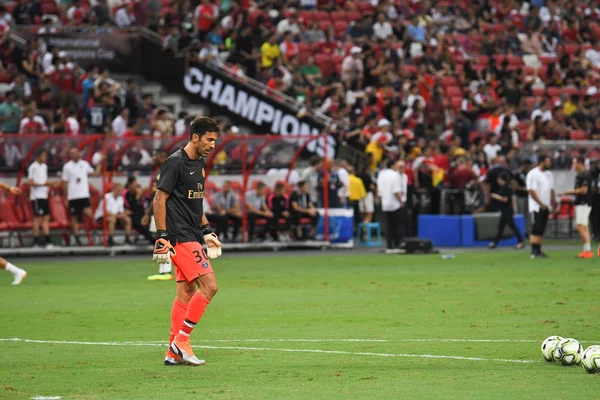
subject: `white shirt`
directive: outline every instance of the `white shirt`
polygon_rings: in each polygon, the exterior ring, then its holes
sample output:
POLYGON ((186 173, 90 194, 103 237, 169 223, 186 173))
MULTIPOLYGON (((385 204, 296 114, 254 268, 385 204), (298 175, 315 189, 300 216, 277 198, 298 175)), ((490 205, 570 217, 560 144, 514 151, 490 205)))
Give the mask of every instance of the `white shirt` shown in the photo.
POLYGON ((300 28, 297 22, 295 23, 290 23, 289 19, 282 19, 278 24, 276 28, 277 33, 281 35, 285 32, 291 31, 292 35, 296 35, 300 33, 300 28))
POLYGON ((488 162, 492 162, 492 161, 502 149, 502 147, 498 144, 493 145, 489 143, 485 145, 484 144, 483 150, 486 155, 488 162))
MULTIPOLYGON (((32 92, 30 84, 27 82, 26 81, 23 85, 24 96, 27 98, 32 96, 32 92)), ((12 82, 9 86, 8 90, 14 90, 15 86, 16 86, 15 82, 12 82)))
POLYGON ((45 186, 32 186, 30 189, 30 200, 44 199, 48 199, 48 187, 46 186, 48 177, 47 172, 47 165, 44 163, 39 163, 38 161, 34 161, 28 168, 28 179, 33 181, 36 184, 42 184, 45 186))
MULTIPOLYGON (((551 192, 554 188, 554 183, 552 173, 549 171, 542 171, 539 167, 535 167, 527 174, 526 181, 526 186, 527 190, 534 190, 542 203, 550 208, 551 202, 551 192)), ((529 212, 540 212, 540 205, 535 201, 531 195, 528 196, 529 212)))
POLYGON ((127 129, 127 121, 120 115, 119 115, 113 120, 112 125, 115 136, 120 137, 122 137, 127 129))
POLYGON ((135 22, 135 18, 133 14, 129 13, 125 7, 123 7, 118 10, 115 15, 115 21, 116 25, 122 28, 127 27, 131 25, 135 22))
POLYGON ((122 195, 120 195, 115 198, 112 192, 105 193, 104 200, 100 201, 99 205, 94 215, 94 217, 96 220, 103 217, 104 213, 103 204, 104 201, 106 202, 106 209, 107 215, 117 215, 124 212, 124 199, 122 195))
MULTIPOLYGON (((41 125, 43 131, 47 131, 47 129, 45 121, 41 116, 37 115, 35 115, 33 119, 33 121, 34 121, 41 125)), ((20 122, 19 134, 20 133, 22 133, 26 125, 31 121, 29 117, 24 117, 20 122)))
POLYGON ((50 52, 46 52, 43 57, 42 60, 41 64, 44 71, 48 71, 51 66, 53 66, 52 64, 53 58, 53 54, 50 52))
POLYGON ((535 109, 532 113, 530 119, 530 120, 534 121, 537 116, 541 114, 542 120, 542 122, 549 121, 551 121, 553 118, 552 112, 549 110, 543 111, 540 109, 535 109))
MULTIPOLYGON (((509 122, 509 128, 514 129, 519 125, 519 121, 516 115, 515 114, 511 114, 509 122)), ((501 130, 506 116, 504 113, 499 116, 499 120, 500 122, 496 128, 495 132, 498 136, 501 132, 501 130)))
POLYGON ((343 199, 346 199, 349 195, 349 175, 346 169, 344 168, 339 168, 337 171, 338 177, 340 181, 344 186, 338 190, 338 196, 343 199))
POLYGON ((402 178, 398 172, 388 168, 387 168, 380 171, 377 178, 377 184, 378 196, 381 197, 381 203, 382 211, 387 212, 398 210, 402 205, 394 193, 402 193, 402 178))
POLYGON ((374 35, 376 39, 386 40, 387 38, 393 34, 393 32, 392 27, 390 23, 386 21, 382 23, 376 22, 373 26, 374 35))
POLYGON ((65 164, 62 171, 62 180, 68 183, 67 187, 68 193, 67 200, 81 199, 90 197, 88 174, 95 172, 88 162, 84 160, 79 160, 78 162, 70 161, 65 164))

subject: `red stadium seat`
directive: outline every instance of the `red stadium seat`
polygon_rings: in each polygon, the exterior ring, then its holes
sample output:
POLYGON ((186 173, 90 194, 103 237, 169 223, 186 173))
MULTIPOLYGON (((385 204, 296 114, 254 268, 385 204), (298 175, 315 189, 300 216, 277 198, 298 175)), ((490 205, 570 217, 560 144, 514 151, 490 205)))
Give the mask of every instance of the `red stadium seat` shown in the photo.
POLYGON ((559 97, 562 92, 562 88, 560 87, 548 87, 546 90, 547 94, 551 97, 559 97))
POLYGON ((312 55, 312 52, 311 45, 307 43, 303 42, 299 42, 298 45, 299 55, 299 59, 301 62, 305 61, 308 57, 312 55))
POLYGON ((302 18, 304 21, 306 25, 315 20, 316 20, 316 13, 312 11, 301 11, 299 15, 299 18, 302 18))
POLYGON ((368 2, 360 1, 356 3, 358 9, 363 15, 366 14, 373 14, 375 10, 374 11, 374 7, 368 2))
POLYGON ((573 140, 586 140, 587 138, 587 136, 585 132, 581 130, 572 130, 570 134, 570 139, 573 140))
POLYGON ((318 21, 331 21, 330 15, 328 12, 324 11, 316 11, 315 14, 315 19, 318 21))
POLYGON ((557 57, 551 56, 540 56, 539 58, 540 62, 544 65, 554 64, 558 62, 558 61, 557 57))
POLYGON ((330 56, 328 55, 320 54, 316 54, 315 57, 315 61, 321 70, 323 77, 328 77, 332 76, 334 71, 335 71, 335 66, 330 56))
POLYGON ((523 65, 523 61, 521 57, 519 56, 508 56, 508 61, 510 66, 519 66, 523 65))
POLYGON ((332 21, 333 20, 334 22, 343 21, 348 21, 349 19, 349 14, 345 11, 332 11, 330 15, 332 21))
POLYGON ((238 194, 242 192, 242 185, 240 182, 236 181, 230 181, 232 191, 237 193, 238 194))
POLYGON ((537 97, 543 96, 545 92, 544 88, 541 88, 537 87, 532 90, 533 95, 537 97))
POLYGON ((359 11, 348 11, 347 14, 347 20, 350 22, 354 22, 360 20, 362 17, 362 13, 359 11))
POLYGON ((450 101, 452 107, 456 110, 460 110, 462 105, 463 97, 461 96, 459 97, 452 97, 450 101))
POLYGON ((571 43, 567 43, 563 45, 562 51, 563 53, 569 55, 577 54, 579 52, 580 48, 578 44, 571 43))
POLYGON ((349 25, 348 21, 342 20, 335 20, 334 23, 334 29, 337 37, 341 38, 345 33, 349 25))
POLYGON ((333 27, 333 22, 330 20, 322 20, 320 21, 319 22, 319 26, 321 30, 326 31, 331 27, 333 27))
POLYGON ((70 226, 68 211, 65 205, 63 197, 57 194, 51 194, 49 197, 49 203, 51 222, 55 222, 60 228, 64 229, 68 229, 70 226))
POLYGON ((458 84, 458 82, 456 78, 452 76, 445 76, 441 78, 441 80, 442 86, 446 87, 453 86, 457 86, 458 84))
POLYGON ((564 93, 570 96, 579 94, 579 89, 573 86, 569 86, 567 87, 563 87, 562 89, 562 93, 564 93))
POLYGON ((204 188, 205 192, 212 192, 210 193, 218 192, 219 190, 218 186, 213 182, 206 179, 204 188))
POLYGON ((461 88, 457 86, 448 86, 450 87, 446 87, 446 96, 449 97, 461 97, 462 100, 463 93, 461 88))

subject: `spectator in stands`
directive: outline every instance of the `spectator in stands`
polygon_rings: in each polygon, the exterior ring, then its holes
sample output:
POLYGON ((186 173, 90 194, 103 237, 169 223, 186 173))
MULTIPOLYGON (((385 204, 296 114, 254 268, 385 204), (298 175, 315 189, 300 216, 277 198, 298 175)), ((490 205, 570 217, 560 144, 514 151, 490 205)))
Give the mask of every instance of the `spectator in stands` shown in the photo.
POLYGON ((488 142, 483 148, 483 150, 486 155, 488 162, 492 162, 502 150, 502 147, 498 143, 498 136, 494 133, 490 133, 488 136, 488 142))
POLYGON ((217 19, 219 15, 219 11, 218 7, 209 0, 202 0, 200 5, 197 6, 194 12, 194 28, 197 35, 200 40, 204 39, 204 38, 211 30, 217 19))
POLYGON ((283 34, 283 38, 280 47, 281 60, 284 65, 289 66, 291 60, 298 56, 299 52, 299 49, 297 44, 293 42, 293 35, 291 31, 288 31, 283 34))
POLYGON ((120 137, 124 136, 125 132, 128 128, 129 114, 129 109, 124 108, 121 112, 112 122, 112 126, 115 136, 120 137))
POLYGON ((4 142, 3 151, 1 157, 3 158, 5 166, 11 168, 18 166, 22 161, 24 157, 23 153, 18 144, 18 141, 11 137, 7 137, 4 142))
POLYGON ((21 120, 20 116, 21 112, 20 108, 16 100, 15 92, 11 90, 6 93, 4 101, 0 105, 0 128, 3 133, 19 133, 19 124, 21 120))
POLYGON ((129 237, 131 235, 132 221, 125 211, 123 192, 123 187, 120 183, 115 183, 111 191, 105 194, 103 200, 102 198, 95 212, 94 217, 97 223, 102 225, 104 218, 106 218, 108 238, 108 246, 114 246, 114 232, 117 223, 120 223, 124 230, 125 240, 125 244, 132 244, 129 237), (103 206, 105 202, 106 207, 103 206))
POLYGON ((81 155, 78 147, 73 147, 70 151, 70 161, 65 164, 62 169, 63 191, 66 199, 65 202, 70 211, 71 217, 72 232, 77 245, 81 247, 81 242, 79 236, 79 222, 83 216, 92 218, 92 212, 90 206, 90 192, 89 188, 88 175, 100 175, 101 163, 99 163, 95 171, 87 161, 81 159, 81 155))
POLYGON ((258 182, 254 190, 247 191, 245 197, 248 228, 248 239, 251 243, 253 241, 258 221, 262 221, 266 229, 261 238, 261 239, 265 239, 266 234, 270 234, 268 228, 272 223, 273 213, 269 208, 267 204, 267 200, 265 196, 266 186, 263 182, 258 182))
POLYGON ((307 239, 314 239, 314 237, 319 218, 319 215, 310 196, 308 183, 302 180, 297 183, 297 190, 290 195, 289 202, 291 226, 294 228, 294 238, 298 240, 307 239), (303 228, 302 219, 308 219, 310 223, 306 224, 310 227, 306 236, 303 228))
POLYGON ((48 129, 45 122, 43 118, 36 114, 35 104, 33 103, 25 107, 24 112, 25 116, 20 123, 19 134, 36 134, 47 133, 48 129))
POLYGON ((68 111, 68 116, 65 121, 64 125, 65 129, 65 133, 72 136, 76 136, 80 134, 80 124, 77 118, 78 114, 77 110, 73 108, 68 111))
POLYGON ((393 35, 393 30, 391 24, 387 21, 384 13, 380 12, 375 17, 376 21, 373 27, 374 37, 373 35, 373 40, 382 42, 386 40, 393 35))
POLYGON ((131 3, 124 3, 117 11, 115 14, 115 24, 120 28, 125 28, 129 27, 134 24, 136 20, 134 15, 132 11, 132 7, 131 3))
POLYGON ((310 24, 308 29, 303 32, 304 41, 310 43, 314 43, 325 42, 327 38, 324 31, 320 27, 318 21, 312 21, 310 24))
POLYGON ((218 217, 216 230, 219 237, 223 241, 235 241, 239 232, 241 224, 241 212, 237 196, 231 189, 231 181, 225 181, 222 186, 221 191, 217 193, 213 196, 213 210, 218 217), (231 221, 233 228, 233 234, 230 239, 228 235, 228 226, 231 221))
POLYGON ((100 134, 105 133, 107 125, 111 123, 111 117, 106 104, 110 102, 110 95, 105 95, 101 101, 95 102, 92 106, 88 107, 84 115, 84 122, 87 126, 87 131, 90 133, 100 134))
POLYGON ((274 65, 276 61, 280 58, 280 49, 277 43, 275 34, 271 34, 268 38, 266 42, 263 43, 260 49, 261 57, 261 66, 263 70, 263 76, 267 77, 269 72, 274 65))
POLYGON ((155 240, 147 227, 142 224, 142 220, 145 214, 144 193, 143 189, 134 176, 128 178, 124 201, 125 211, 131 220, 132 227, 145 237, 151 245, 155 240))
POLYGON ((9 91, 12 91, 15 95, 16 100, 21 103, 28 102, 31 98, 32 94, 32 90, 31 85, 27 82, 27 78, 25 74, 18 74, 13 81, 9 87, 9 91))
POLYGON ((290 209, 288 199, 285 193, 285 184, 281 182, 277 182, 275 185, 274 192, 269 195, 267 202, 269 207, 273 214, 271 225, 271 236, 274 240, 283 241, 290 241, 291 239, 289 235, 290 223, 290 209))
POLYGON ((277 25, 276 32, 278 35, 282 35, 286 32, 291 32, 295 36, 299 35, 301 31, 296 14, 295 13, 291 13, 288 18, 282 19, 277 25))
POLYGON ((335 171, 333 162, 329 161, 327 164, 327 185, 326 189, 328 198, 326 203, 325 201, 324 184, 324 171, 319 170, 319 178, 317 188, 321 204, 325 207, 334 208, 341 208, 341 203, 338 194, 339 189, 342 187, 342 183, 341 183, 338 175, 335 171))
POLYGON ((91 12, 90 19, 92 23, 96 25, 103 26, 111 22, 110 15, 110 10, 107 4, 107 0, 97 0, 96 4, 92 7, 91 12))
POLYGON ((361 56, 362 48, 355 46, 350 49, 350 55, 345 57, 341 65, 341 78, 343 82, 348 88, 353 86, 362 87, 364 78, 364 65, 361 56))

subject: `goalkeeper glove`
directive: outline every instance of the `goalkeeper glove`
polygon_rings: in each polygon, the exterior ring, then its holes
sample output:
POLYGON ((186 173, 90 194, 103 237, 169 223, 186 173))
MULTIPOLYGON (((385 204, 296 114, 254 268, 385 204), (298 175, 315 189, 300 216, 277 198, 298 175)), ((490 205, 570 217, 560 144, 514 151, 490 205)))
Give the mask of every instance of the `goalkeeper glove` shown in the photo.
POLYGON ((222 251, 221 247, 222 245, 217 236, 208 224, 201 227, 203 235, 204 240, 207 247, 207 254, 208 258, 216 258, 222 255, 222 251))
POLYGON ((153 260, 160 264, 166 263, 170 262, 171 255, 176 255, 175 250, 171 244, 168 238, 168 234, 166 230, 157 231, 157 238, 154 249, 153 260))

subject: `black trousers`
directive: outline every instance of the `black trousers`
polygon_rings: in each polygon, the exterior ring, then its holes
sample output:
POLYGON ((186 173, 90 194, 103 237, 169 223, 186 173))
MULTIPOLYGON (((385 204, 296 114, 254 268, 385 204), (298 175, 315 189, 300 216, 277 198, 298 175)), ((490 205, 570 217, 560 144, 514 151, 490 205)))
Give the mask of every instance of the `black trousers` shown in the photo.
POLYGON ((397 210, 389 212, 390 211, 384 211, 384 216, 386 223, 386 234, 387 248, 392 249, 399 248, 400 245, 404 237, 406 220, 406 208, 402 207, 397 210))
POLYGON ((156 241, 152 234, 147 227, 142 225, 141 222, 142 217, 143 219, 143 215, 137 215, 133 214, 129 217, 131 217, 132 223, 132 227, 141 234, 152 244, 156 241))
POLYGON ((270 225, 271 237, 275 240, 279 239, 278 232, 281 231, 289 231, 290 227, 290 217, 285 217, 279 213, 274 213, 273 217, 270 221, 270 225), (284 221, 280 221, 281 218, 284 221))
POLYGON ((592 206, 591 216, 592 224, 592 231, 593 235, 596 240, 600 239, 600 195, 595 195, 594 200, 592 206))
POLYGON ((517 238, 519 243, 523 242, 523 237, 519 231, 515 223, 514 218, 514 213, 511 208, 510 210, 505 210, 501 211, 500 221, 499 221, 497 234, 494 243, 498 243, 501 240, 502 234, 507 224, 517 238))
MULTIPOLYGON (((248 238, 250 241, 253 240, 256 230, 256 225, 258 221, 265 221, 264 228, 265 226, 264 232, 268 231, 270 224, 270 219, 264 216, 252 213, 247 213, 248 233, 248 238)), ((261 238, 265 238, 265 233, 262 233, 261 238)))
POLYGON ((362 221, 360 209, 360 201, 358 200, 354 200, 350 201, 351 208, 352 208, 354 212, 353 223, 354 229, 354 233, 356 236, 358 226, 362 221))
POLYGON ((218 236, 222 236, 222 234, 224 238, 227 238, 228 227, 229 221, 232 221, 233 229, 233 238, 237 237, 241 226, 241 219, 237 216, 229 214, 222 215, 218 214, 210 214, 206 216, 210 222, 214 222, 216 225, 216 232, 218 236))

